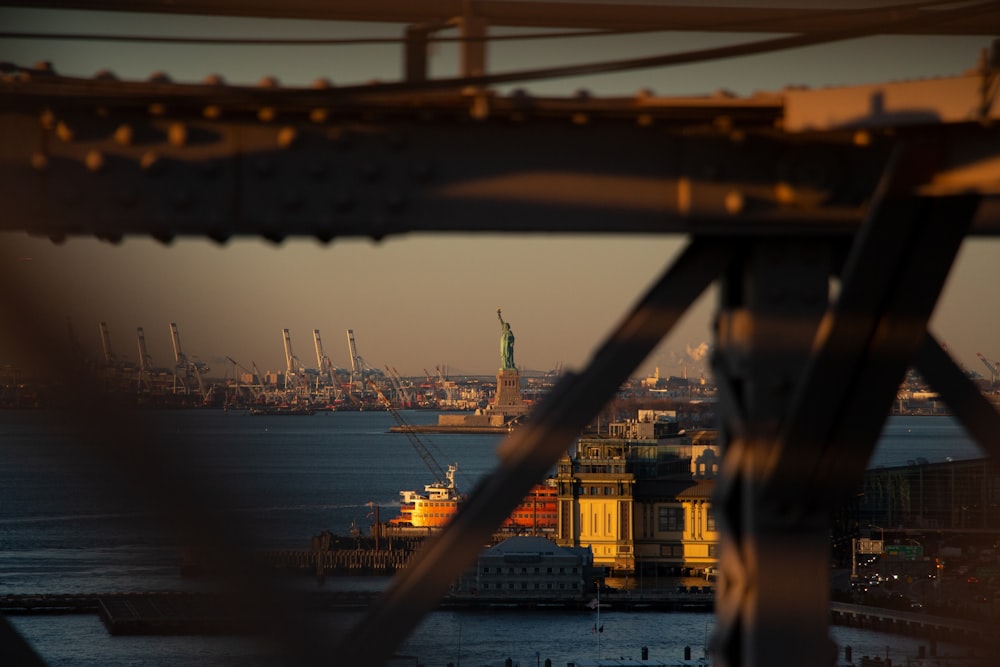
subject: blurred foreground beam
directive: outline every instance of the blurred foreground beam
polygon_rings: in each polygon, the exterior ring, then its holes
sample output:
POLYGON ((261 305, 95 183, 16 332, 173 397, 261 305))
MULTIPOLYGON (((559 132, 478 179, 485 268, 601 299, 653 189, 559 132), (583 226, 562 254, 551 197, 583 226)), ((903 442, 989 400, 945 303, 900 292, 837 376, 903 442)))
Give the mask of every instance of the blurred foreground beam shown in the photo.
POLYGON ((980 201, 975 195, 929 198, 911 194, 930 178, 947 153, 944 144, 903 141, 897 150, 870 210, 871 217, 856 236, 841 277, 842 286, 834 304, 827 311, 829 258, 801 243, 752 244, 746 252, 742 271, 732 271, 723 285, 716 369, 726 400, 723 411, 728 442, 716 501, 722 513, 716 654, 724 666, 805 664, 833 666, 837 649, 828 634, 830 513, 862 476, 900 383, 925 339, 927 322, 980 201))

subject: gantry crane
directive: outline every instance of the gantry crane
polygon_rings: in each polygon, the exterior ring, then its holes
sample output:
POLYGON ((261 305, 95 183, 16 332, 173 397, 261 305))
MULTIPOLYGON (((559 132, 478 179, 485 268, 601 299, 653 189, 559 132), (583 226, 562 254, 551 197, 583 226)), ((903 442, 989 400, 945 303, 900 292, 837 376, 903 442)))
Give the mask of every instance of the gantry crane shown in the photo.
POLYGON ((108 325, 106 321, 100 321, 100 332, 104 364, 106 368, 114 368, 117 364, 117 360, 112 350, 108 325))
POLYGON ((174 379, 174 393, 178 393, 178 383, 182 389, 181 393, 190 393, 191 388, 189 388, 185 379, 194 376, 198 387, 198 390, 204 401, 208 397, 203 376, 203 372, 208 370, 207 366, 190 361, 182 350, 177 324, 172 322, 169 326, 175 358, 174 379), (183 371, 184 379, 178 374, 179 369, 183 371))
POLYGON ((285 328, 282 330, 286 363, 285 383, 284 387, 286 391, 290 389, 294 390, 297 395, 307 395, 309 391, 307 380, 301 363, 293 353, 289 329, 285 328))
POLYGON ((143 327, 137 327, 138 363, 138 390, 148 392, 152 391, 152 383, 150 374, 152 366, 151 362, 151 358, 148 353, 145 340, 143 327))
POLYGON ((985 356, 977 352, 977 356, 980 360, 990 371, 990 379, 991 385, 997 385, 1000 381, 1000 362, 989 361, 985 356))

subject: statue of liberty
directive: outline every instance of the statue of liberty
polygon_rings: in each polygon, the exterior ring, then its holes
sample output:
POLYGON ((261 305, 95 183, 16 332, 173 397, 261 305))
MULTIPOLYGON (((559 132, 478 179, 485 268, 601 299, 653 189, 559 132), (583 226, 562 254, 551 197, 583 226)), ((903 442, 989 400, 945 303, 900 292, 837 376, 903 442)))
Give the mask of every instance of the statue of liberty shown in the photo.
POLYGON ((514 358, 514 344, 515 338, 511 330, 509 323, 504 321, 501 314, 501 310, 498 308, 497 313, 501 326, 500 350, 501 362, 501 369, 516 369, 514 358))

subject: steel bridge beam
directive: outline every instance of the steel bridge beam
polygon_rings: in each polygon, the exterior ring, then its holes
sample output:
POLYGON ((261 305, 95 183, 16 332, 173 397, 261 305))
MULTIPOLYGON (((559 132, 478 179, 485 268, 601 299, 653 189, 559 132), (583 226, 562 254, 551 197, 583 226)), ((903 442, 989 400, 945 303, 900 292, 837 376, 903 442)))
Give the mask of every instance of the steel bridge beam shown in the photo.
POLYGON ((255 17, 272 17, 340 21, 382 22, 413 24, 449 17, 471 16, 483 19, 493 26, 566 28, 604 30, 644 30, 757 33, 825 33, 856 28, 860 21, 878 26, 881 34, 964 35, 994 35, 1000 32, 1000 8, 972 17, 950 17, 948 21, 935 20, 936 10, 905 5, 856 9, 779 8, 764 6, 713 6, 673 3, 560 2, 493 0, 378 0, 340 0, 330 3, 317 3, 310 0, 288 0, 279 4, 269 0, 170 0, 90 0, 83 2, 68 0, 0 0, 0 5, 37 8, 255 17), (922 19, 917 27, 912 23, 915 18, 922 19))

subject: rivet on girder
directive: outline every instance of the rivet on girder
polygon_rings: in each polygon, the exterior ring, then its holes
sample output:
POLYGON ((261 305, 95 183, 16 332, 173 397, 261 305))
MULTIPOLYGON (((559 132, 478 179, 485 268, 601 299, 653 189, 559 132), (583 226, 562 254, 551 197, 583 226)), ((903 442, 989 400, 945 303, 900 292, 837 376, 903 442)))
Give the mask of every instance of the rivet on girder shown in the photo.
POLYGON ((781 181, 775 184, 774 189, 774 195, 777 202, 786 205, 794 203, 796 199, 796 194, 794 188, 786 182, 781 181))
POLYGON ((157 153, 150 151, 146 151, 140 159, 140 165, 142 169, 151 175, 158 175, 162 170, 163 166, 162 161, 157 153))
POLYGON ((314 89, 320 90, 327 89, 335 87, 333 83, 330 79, 323 77, 314 80, 310 86, 314 89))
POLYGON ((172 82, 171 78, 168 74, 158 71, 153 73, 149 76, 148 80, 153 83, 168 84, 172 82))
POLYGON ((55 115, 50 109, 44 109, 39 118, 41 127, 46 130, 51 130, 55 128, 57 123, 55 115))
POLYGON ((587 125, 589 122, 589 115, 585 113, 580 112, 572 113, 570 120, 575 125, 587 125))
POLYGON ((114 133, 114 139, 117 144, 124 146, 129 146, 133 143, 134 133, 132 126, 128 124, 123 124, 118 126, 114 133))
POLYGON ((317 124, 323 123, 327 121, 329 114, 328 109, 318 108, 310 110, 309 115, 310 121, 317 124))
POLYGON ((733 122, 731 117, 727 116, 718 116, 713 121, 713 125, 719 132, 728 133, 732 131, 733 127, 733 122))
POLYGON ((866 130, 857 130, 853 136, 853 142, 856 146, 863 147, 870 146, 872 142, 872 136, 870 132, 866 130))
POLYGON ((75 137, 75 131, 63 121, 59 121, 56 127, 56 136, 64 142, 68 143, 73 141, 75 137))
POLYGON ((226 83, 223 76, 216 73, 212 73, 205 77, 202 84, 209 86, 222 86, 226 85, 226 83))
POLYGON ((733 215, 739 214, 744 210, 746 203, 744 195, 739 190, 732 190, 725 195, 724 202, 725 211, 733 215))
POLYGON ((476 95, 472 97, 469 113, 470 117, 476 120, 484 120, 488 118, 490 113, 490 108, 489 101, 485 95, 476 95))
POLYGON ((271 122, 275 119, 277 115, 277 110, 273 107, 262 107, 257 114, 257 118, 262 122, 271 122))
POLYGON ((180 148, 187 144, 188 136, 187 126, 183 123, 179 122, 175 122, 170 124, 167 130, 167 138, 170 145, 180 148))
POLYGON ((278 88, 280 84, 279 80, 275 77, 271 76, 267 76, 262 78, 258 82, 258 87, 265 88, 278 88))
POLYGON ((211 120, 215 120, 221 117, 222 113, 221 107, 214 105, 208 105, 203 109, 202 114, 204 118, 211 120))
POLYGON ((33 168, 37 171, 41 172, 46 170, 48 166, 48 158, 44 153, 36 152, 32 154, 30 161, 33 168))
POLYGON ((654 125, 654 117, 650 114, 639 114, 636 118, 636 122, 637 126, 642 127, 650 127, 654 125))
POLYGON ((105 160, 103 154, 97 150, 89 150, 85 156, 84 161, 86 168, 90 171, 94 173, 100 172, 105 166, 105 160))
POLYGON ((293 126, 284 126, 278 131, 277 138, 278 147, 286 149, 291 148, 296 144, 298 138, 298 130, 293 126))
POLYGON ((162 116, 166 114, 166 107, 164 104, 157 102, 150 104, 148 108, 148 113, 153 116, 162 116))

